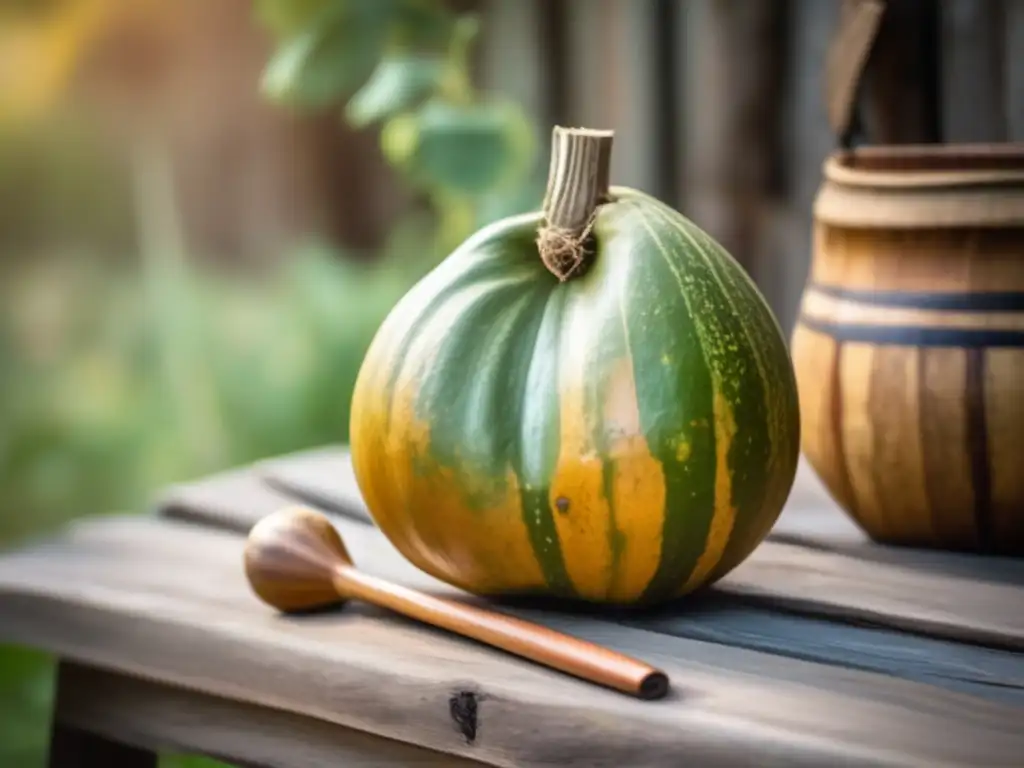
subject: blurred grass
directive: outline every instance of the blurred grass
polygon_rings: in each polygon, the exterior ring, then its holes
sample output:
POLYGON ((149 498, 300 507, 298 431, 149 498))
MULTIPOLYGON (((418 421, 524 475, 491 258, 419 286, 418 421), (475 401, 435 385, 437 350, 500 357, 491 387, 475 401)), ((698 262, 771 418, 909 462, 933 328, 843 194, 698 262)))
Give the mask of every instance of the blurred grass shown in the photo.
MULTIPOLYGON (((142 510, 160 486, 268 456, 347 439, 349 399, 362 357, 380 321, 398 298, 433 261, 422 245, 427 239, 414 223, 398 229, 388 252, 370 266, 324 246, 308 245, 283 258, 279 268, 261 276, 229 275, 186 265, 170 278, 176 285, 156 287, 175 303, 167 311, 153 296, 153 275, 78 257, 5 268, 0 284, 0 549, 44 532, 73 517, 116 510, 142 510)), ((43 765, 53 685, 53 660, 37 652, 0 646, 0 767, 31 768, 43 765)), ((168 755, 161 765, 188 768, 216 765, 212 762, 168 755)))

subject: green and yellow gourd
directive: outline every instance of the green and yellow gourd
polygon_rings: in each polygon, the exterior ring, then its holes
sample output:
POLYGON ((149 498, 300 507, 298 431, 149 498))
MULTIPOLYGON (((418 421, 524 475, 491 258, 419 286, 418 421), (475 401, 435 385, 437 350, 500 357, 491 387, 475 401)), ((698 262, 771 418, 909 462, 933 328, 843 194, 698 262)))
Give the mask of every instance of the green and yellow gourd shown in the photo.
POLYGON ((443 581, 480 595, 537 593, 606 604, 649 604, 675 598, 715 581, 743 561, 767 535, 789 494, 796 470, 800 429, 795 379, 785 341, 770 308, 742 268, 711 238, 679 213, 637 190, 608 186, 611 132, 555 128, 548 188, 543 211, 501 220, 478 231, 405 295, 379 328, 362 365, 353 396, 350 442, 357 481, 377 525, 408 561, 443 581))

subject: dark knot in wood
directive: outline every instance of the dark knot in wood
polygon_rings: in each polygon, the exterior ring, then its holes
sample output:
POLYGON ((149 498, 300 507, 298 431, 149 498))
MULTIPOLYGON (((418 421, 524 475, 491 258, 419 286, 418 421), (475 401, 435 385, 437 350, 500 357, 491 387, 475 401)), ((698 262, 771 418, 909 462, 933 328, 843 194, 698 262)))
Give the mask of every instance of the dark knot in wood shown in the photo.
POLYGON ((468 742, 472 744, 475 740, 478 728, 478 699, 475 693, 467 691, 459 691, 451 696, 449 700, 450 716, 468 742))

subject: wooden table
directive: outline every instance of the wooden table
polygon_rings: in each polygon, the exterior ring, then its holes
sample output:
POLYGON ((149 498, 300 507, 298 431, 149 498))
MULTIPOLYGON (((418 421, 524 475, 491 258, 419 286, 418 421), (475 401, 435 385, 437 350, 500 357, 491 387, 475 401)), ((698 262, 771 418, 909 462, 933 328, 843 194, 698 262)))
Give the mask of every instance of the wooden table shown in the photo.
POLYGON ((831 503, 805 467, 775 531, 750 559, 701 600, 648 614, 560 612, 528 604, 501 609, 631 653, 665 668, 675 686, 668 700, 638 701, 363 605, 313 615, 281 617, 256 600, 245 583, 241 562, 244 533, 263 515, 297 499, 330 512, 361 568, 417 587, 453 593, 406 563, 369 522, 343 450, 330 448, 279 459, 179 487, 162 496, 152 514, 82 519, 54 536, 0 557, 0 639, 47 650, 61 658, 50 760, 57 766, 154 766, 154 749, 205 753, 238 764, 298 768, 317 766, 468 765, 525 766, 1023 766, 1024 755, 1024 562, 892 549, 869 544, 831 503))

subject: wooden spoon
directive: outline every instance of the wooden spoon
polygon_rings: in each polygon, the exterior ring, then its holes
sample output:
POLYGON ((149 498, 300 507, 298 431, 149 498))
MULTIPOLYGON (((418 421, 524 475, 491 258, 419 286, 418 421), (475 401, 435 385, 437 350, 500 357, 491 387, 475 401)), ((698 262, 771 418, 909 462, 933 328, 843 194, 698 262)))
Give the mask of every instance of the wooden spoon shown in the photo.
POLYGON ((325 516, 307 507, 289 507, 268 515, 251 529, 244 553, 246 575, 257 597, 281 612, 304 611, 355 599, 381 606, 417 620, 460 634, 581 678, 649 700, 665 697, 670 685, 665 673, 624 655, 517 618, 425 594, 360 572, 353 564, 338 532, 325 516))

